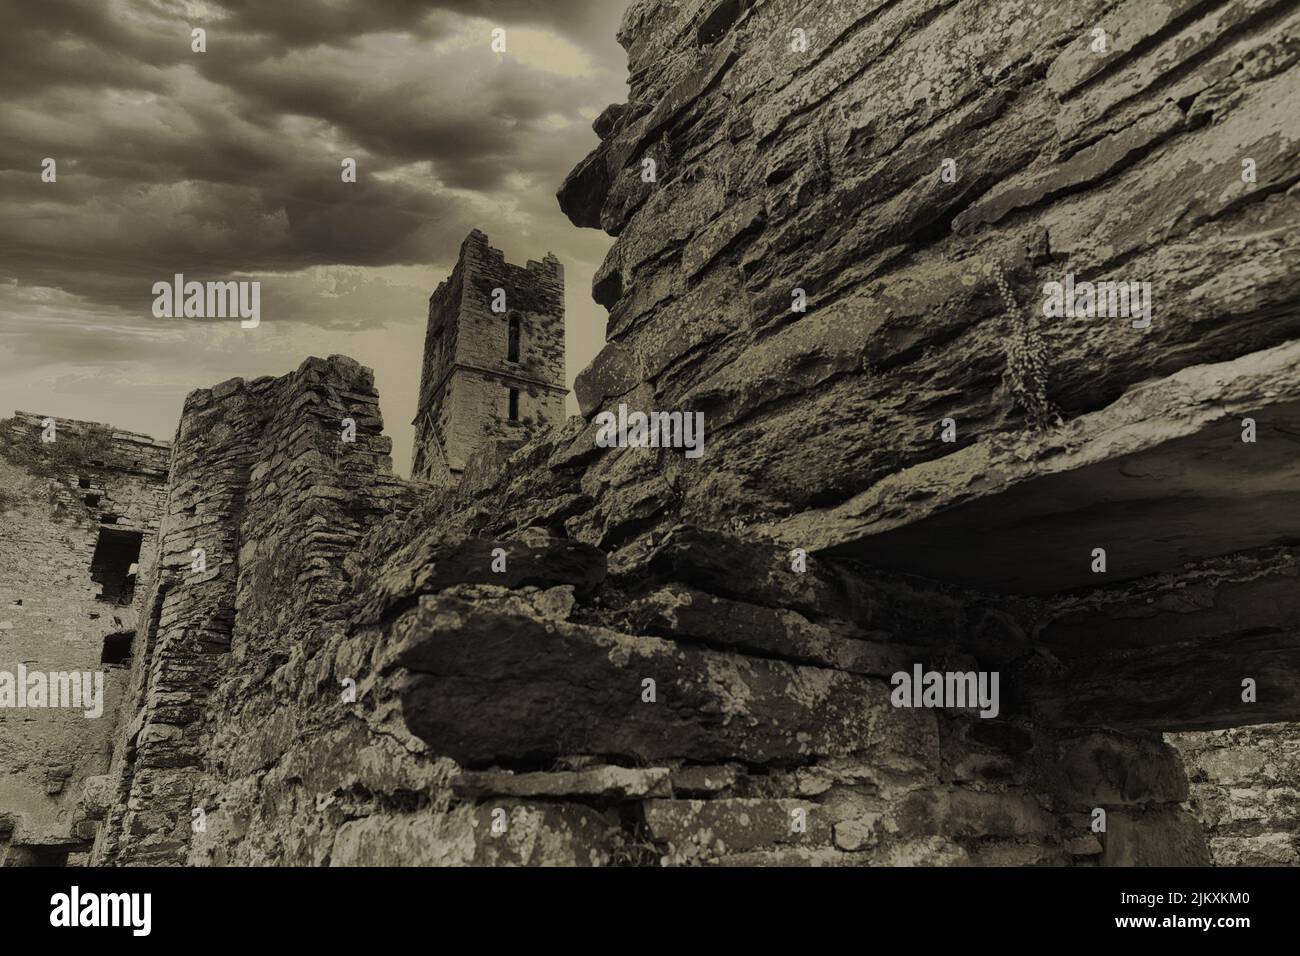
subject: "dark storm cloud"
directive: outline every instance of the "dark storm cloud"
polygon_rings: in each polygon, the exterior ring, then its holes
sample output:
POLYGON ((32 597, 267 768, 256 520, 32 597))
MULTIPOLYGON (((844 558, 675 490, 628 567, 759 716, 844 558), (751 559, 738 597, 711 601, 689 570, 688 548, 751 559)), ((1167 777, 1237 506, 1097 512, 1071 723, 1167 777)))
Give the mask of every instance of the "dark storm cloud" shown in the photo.
POLYGON ((237 273, 289 271, 319 264, 376 266, 425 262, 443 229, 471 228, 459 217, 456 203, 438 194, 401 185, 381 187, 360 182, 340 200, 327 184, 303 184, 290 175, 263 191, 250 195, 238 187, 201 182, 157 189, 136 198, 125 209, 107 205, 100 214, 90 196, 74 218, 81 224, 74 241, 57 214, 24 224, 25 243, 5 252, 5 268, 29 284, 62 288, 106 307, 139 312, 154 281, 179 272, 206 280, 237 273))
POLYGON ((189 43, 177 45, 176 36, 188 37, 191 26, 202 26, 241 40, 240 56, 262 58, 319 45, 346 45, 367 33, 404 32, 425 40, 443 35, 452 15, 472 16, 507 25, 528 25, 551 28, 581 44, 607 46, 625 6, 620 0, 225 0, 211 5, 211 15, 194 15, 176 0, 137 0, 129 5, 142 16, 135 23, 119 15, 121 5, 103 0, 0 0, 0 72, 7 94, 57 84, 164 90, 156 70, 187 59, 189 43), (142 19, 149 28, 138 28, 142 19))
POLYGON ((353 0, 324 4, 316 0, 226 0, 221 6, 232 15, 233 24, 247 31, 272 35, 288 47, 345 42, 358 34, 402 30, 428 37, 440 34, 438 14, 469 16, 511 25, 527 25, 550 28, 581 42, 605 43, 613 34, 624 5, 616 0, 353 0))
POLYGON ((47 90, 58 86, 161 90, 167 87, 160 68, 180 61, 186 51, 163 34, 135 31, 115 16, 111 4, 98 0, 0 0, 0 78, 8 104, 28 90, 47 90))
POLYGON ((573 105, 595 103, 601 85, 591 80, 550 75, 509 60, 492 64, 469 85, 463 78, 483 62, 482 50, 445 53, 427 63, 413 63, 380 87, 359 87, 349 62, 323 57, 270 61, 251 66, 207 60, 203 76, 237 93, 255 120, 264 124, 277 115, 294 114, 318 118, 337 128, 341 135, 365 149, 383 167, 426 160, 434 163, 441 182, 453 188, 477 190, 496 189, 510 172, 527 172, 537 145, 532 139, 560 138, 536 125, 550 114, 576 115, 573 105))
POLYGON ((431 23, 443 4, 423 0, 354 0, 350 2, 324 4, 307 0, 223 0, 221 7, 230 17, 221 21, 222 28, 274 37, 283 49, 345 42, 362 34, 400 30, 424 37, 436 36, 440 31, 431 23))
POLYGON ((621 95, 622 61, 608 50, 623 4, 612 0, 278 0, 228 0, 200 5, 160 0, 1 0, 0 77, 7 95, 0 117, 0 278, 26 286, 62 289, 97 309, 135 314, 151 282, 176 272, 210 277, 334 265, 374 267, 448 261, 465 233, 501 208, 521 209, 521 231, 539 233, 562 175, 585 153, 585 118, 621 95), (490 53, 488 27, 542 28, 571 43, 599 47, 588 68, 490 53), (342 185, 339 164, 344 155, 358 160, 359 182, 342 185), (57 184, 39 182, 40 162, 49 155, 59 162, 57 184), (208 52, 190 51, 190 26, 208 29, 208 52), (465 17, 484 17, 467 46, 465 17))

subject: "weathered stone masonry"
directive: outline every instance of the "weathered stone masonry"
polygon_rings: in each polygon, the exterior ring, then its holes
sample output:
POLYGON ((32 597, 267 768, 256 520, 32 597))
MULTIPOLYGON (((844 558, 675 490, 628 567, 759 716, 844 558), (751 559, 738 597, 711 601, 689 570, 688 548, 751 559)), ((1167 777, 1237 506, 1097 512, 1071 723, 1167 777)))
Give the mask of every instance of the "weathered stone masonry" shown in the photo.
POLYGON ((370 372, 342 358, 306 361, 296 373, 279 379, 236 380, 190 395, 174 445, 172 476, 162 528, 160 569, 147 597, 146 666, 136 671, 115 753, 112 783, 117 796, 95 846, 97 862, 183 862, 198 811, 206 806, 195 795, 219 766, 220 730, 245 710, 230 699, 240 689, 261 683, 275 666, 307 650, 338 613, 338 586, 331 573, 372 515, 385 511, 396 490, 370 372), (342 442, 345 418, 356 424, 356 442, 342 442), (309 614, 320 618, 310 631, 303 622, 309 614))
POLYGON ((476 229, 463 243, 454 273, 438 287, 430 298, 412 470, 415 478, 442 483, 459 479, 478 452, 493 465, 507 453, 564 417, 565 367, 563 268, 552 254, 521 267, 506 262, 502 253, 490 246, 486 235, 476 229), (500 312, 492 308, 499 294, 500 312))
POLYGON ((1300 774, 1300 737, 1294 724, 1265 724, 1227 730, 1169 735, 1169 741, 1181 751, 1190 781, 1190 797, 1193 810, 1206 826, 1210 854, 1215 865, 1297 865, 1300 861, 1300 795, 1296 792, 1300 774))
POLYGON ((496 470, 468 471, 455 488, 392 479, 369 373, 346 358, 310 359, 290 377, 224 384, 191 396, 176 439, 156 574, 118 734, 96 862, 215 864, 1187 864, 1296 861, 1290 805, 1261 791, 1294 773, 1289 754, 1300 712, 1297 572, 1300 245, 1295 148, 1299 12, 1289 3, 1117 2, 854 2, 637 0, 623 22, 632 96, 596 120, 602 141, 559 192, 571 219, 618 236, 592 291, 610 310, 607 347, 577 381, 581 416, 538 435, 496 470), (1157 302, 1150 330, 1107 319, 1042 325, 1049 401, 1064 413, 1060 428, 1028 429, 1004 348, 1021 326, 993 280, 998 267, 1023 310, 1064 273, 1151 281, 1157 302), (598 449, 592 417, 619 404, 706 412, 707 454, 696 462, 668 449, 598 449), (914 666, 1000 673, 1000 715, 891 706, 889 675, 914 666), (1096 25, 1111 37, 1106 57, 1088 50, 1096 25), (1088 567, 1095 546, 1109 550, 1104 577, 1088 567), (339 420, 357 421, 357 444, 340 442, 339 420), (208 571, 192 571, 192 548, 208 547, 208 571), (807 313, 790 311, 793 288, 808 293, 807 313), (959 441, 941 442, 939 421, 951 417, 959 441), (1242 701, 1242 678, 1257 681, 1257 703, 1242 701), (1258 423, 1257 442, 1241 442, 1244 417, 1258 423), (956 183, 940 179, 942 159, 956 159, 956 183), (1257 182, 1240 179, 1244 157, 1255 160, 1257 182), (792 568, 793 549, 809 551, 807 571, 792 568))
POLYGON ((102 715, 89 720, 76 710, 22 710, 0 707, 0 861, 5 865, 75 863, 84 859, 95 831, 81 799, 85 787, 95 785, 109 765, 113 730, 132 661, 139 659, 137 590, 153 575, 159 516, 166 489, 169 443, 91 423, 20 412, 0 424, 0 669, 13 674, 19 664, 42 672, 103 672, 105 698, 102 715))

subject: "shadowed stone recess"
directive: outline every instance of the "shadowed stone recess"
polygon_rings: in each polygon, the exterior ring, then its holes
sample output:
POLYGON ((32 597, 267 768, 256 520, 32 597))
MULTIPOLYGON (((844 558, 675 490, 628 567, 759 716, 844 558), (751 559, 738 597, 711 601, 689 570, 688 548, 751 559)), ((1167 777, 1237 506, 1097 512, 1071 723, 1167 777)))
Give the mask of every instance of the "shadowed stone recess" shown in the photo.
POLYGON ((1038 439, 985 439, 963 450, 891 476, 851 502, 828 513, 805 513, 778 526, 781 536, 884 566, 1005 592, 1043 594, 1151 575, 1196 560, 1300 538, 1300 343, 1226 363, 1189 368, 1165 380, 1135 388, 1107 409, 1073 420, 1068 427, 1038 439), (1107 552, 1106 574, 1092 572, 1092 551, 1099 546, 1107 552), (1244 419, 1255 424, 1255 442, 1243 442, 1244 419))

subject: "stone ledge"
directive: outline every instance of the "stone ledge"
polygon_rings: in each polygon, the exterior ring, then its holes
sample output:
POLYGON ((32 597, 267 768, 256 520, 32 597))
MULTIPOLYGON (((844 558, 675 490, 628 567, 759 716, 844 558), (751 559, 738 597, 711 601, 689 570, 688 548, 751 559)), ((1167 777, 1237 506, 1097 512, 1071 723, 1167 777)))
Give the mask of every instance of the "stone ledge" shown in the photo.
POLYGON ((889 568, 1010 593, 1043 594, 1145 576, 1206 557, 1278 544, 1300 536, 1300 380, 1300 342, 1292 342, 1224 363, 1189 367, 1164 379, 1134 387, 1113 404, 1039 437, 993 436, 940 459, 913 466, 878 483, 839 507, 803 513, 765 527, 781 540, 833 556, 848 556, 889 568), (1109 567, 1104 577, 1090 571, 1094 547, 1106 548, 1109 567), (1241 443, 1242 417, 1256 418, 1258 442, 1241 443))

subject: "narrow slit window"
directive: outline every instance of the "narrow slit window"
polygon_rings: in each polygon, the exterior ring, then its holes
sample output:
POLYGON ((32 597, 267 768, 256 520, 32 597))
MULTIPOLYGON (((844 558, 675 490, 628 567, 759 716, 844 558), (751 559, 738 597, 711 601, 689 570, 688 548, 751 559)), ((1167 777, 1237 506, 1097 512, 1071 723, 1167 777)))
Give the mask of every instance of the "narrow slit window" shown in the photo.
POLYGON ((520 357, 521 325, 519 315, 513 315, 509 318, 508 327, 507 360, 513 362, 518 362, 520 357))
POLYGON ((509 421, 519 421, 519 391, 516 389, 509 389, 508 396, 509 421))

